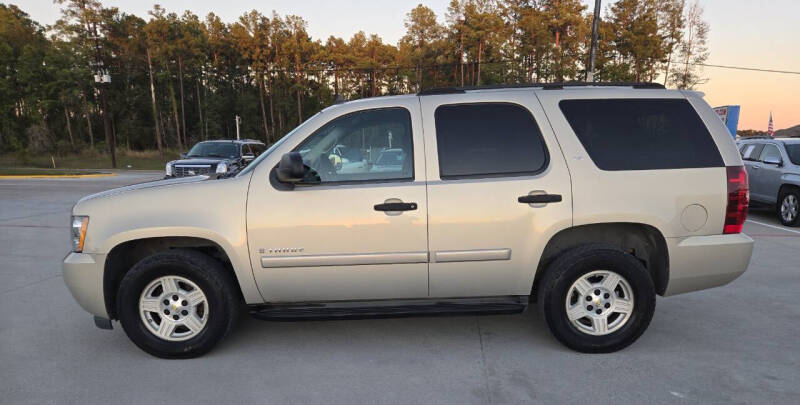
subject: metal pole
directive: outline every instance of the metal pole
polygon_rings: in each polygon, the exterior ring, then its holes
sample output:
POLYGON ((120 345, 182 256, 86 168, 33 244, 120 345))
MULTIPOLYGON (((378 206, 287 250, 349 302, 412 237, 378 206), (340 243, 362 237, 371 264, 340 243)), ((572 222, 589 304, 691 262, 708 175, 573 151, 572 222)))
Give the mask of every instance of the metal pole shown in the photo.
POLYGON ((601 6, 601 0, 595 0, 594 14, 593 17, 590 51, 589 69, 587 71, 587 75, 586 82, 594 82, 594 78, 595 60, 597 45, 598 33, 599 17, 601 6))
MULTIPOLYGON (((107 99, 105 92, 105 88, 110 82, 110 76, 104 68, 101 53, 101 49, 96 21, 89 21, 87 16, 86 21, 87 35, 94 39, 95 55, 95 81, 97 90, 99 95, 101 112, 103 117, 105 137, 110 153, 112 168, 116 168, 115 139, 112 130, 107 99)), ((86 1, 81 1, 80 7, 85 17, 87 14, 86 5, 86 1)))
POLYGON ((236 139, 238 140, 240 139, 240 135, 239 128, 240 119, 239 115, 237 115, 235 116, 236 126, 236 139))

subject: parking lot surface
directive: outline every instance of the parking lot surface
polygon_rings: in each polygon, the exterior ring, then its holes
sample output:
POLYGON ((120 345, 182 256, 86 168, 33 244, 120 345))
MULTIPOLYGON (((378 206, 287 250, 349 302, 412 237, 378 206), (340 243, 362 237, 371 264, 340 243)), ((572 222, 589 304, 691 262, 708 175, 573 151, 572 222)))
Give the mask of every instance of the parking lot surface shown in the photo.
POLYGON ((797 403, 800 394, 800 228, 782 228, 770 211, 753 211, 744 231, 757 241, 749 269, 741 278, 721 288, 658 299, 655 316, 647 332, 632 346, 618 353, 599 355, 578 354, 563 347, 552 338, 534 306, 520 315, 293 322, 265 322, 243 317, 236 330, 211 353, 199 359, 176 361, 156 359, 134 347, 117 322, 112 332, 95 328, 89 315, 74 302, 62 279, 60 264, 70 248, 68 223, 71 206, 83 195, 115 187, 159 178, 158 172, 121 172, 115 177, 84 179, 51 179, 0 180, 0 403, 495 403, 797 403))

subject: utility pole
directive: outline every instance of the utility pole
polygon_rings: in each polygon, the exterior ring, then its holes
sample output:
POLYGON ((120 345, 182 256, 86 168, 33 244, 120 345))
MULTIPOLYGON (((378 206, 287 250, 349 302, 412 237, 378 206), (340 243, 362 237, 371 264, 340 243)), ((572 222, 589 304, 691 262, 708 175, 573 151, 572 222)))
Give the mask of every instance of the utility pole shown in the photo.
POLYGON ((95 86, 100 98, 101 112, 103 117, 105 137, 108 145, 111 158, 112 168, 116 168, 115 141, 112 131, 105 89, 106 85, 111 83, 111 76, 104 67, 102 59, 96 20, 90 22, 88 18, 88 12, 86 8, 86 2, 82 0, 81 6, 87 26, 87 32, 90 38, 94 38, 95 56, 94 68, 95 72, 94 76, 95 86))
POLYGON ((601 6, 601 0, 595 0, 594 14, 593 18, 590 51, 589 67, 587 71, 586 80, 588 82, 594 82, 594 78, 595 60, 597 47, 598 33, 599 17, 601 6))
POLYGON ((235 116, 236 128, 236 139, 239 140, 240 140, 240 136, 239 125, 241 121, 241 119, 239 115, 237 115, 235 116))

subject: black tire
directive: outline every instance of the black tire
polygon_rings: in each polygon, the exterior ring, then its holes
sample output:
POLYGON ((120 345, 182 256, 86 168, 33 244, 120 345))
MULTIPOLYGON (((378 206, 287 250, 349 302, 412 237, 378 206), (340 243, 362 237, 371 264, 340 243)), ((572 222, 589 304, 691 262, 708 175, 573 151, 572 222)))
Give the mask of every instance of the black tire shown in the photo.
POLYGON ((776 209, 776 213, 779 220, 783 225, 788 226, 795 227, 800 225, 800 215, 795 215, 794 219, 790 221, 785 220, 782 214, 781 208, 785 199, 790 196, 793 196, 795 201, 800 201, 800 191, 796 188, 787 188, 782 190, 778 198, 776 209))
POLYGON ((538 307, 551 332, 562 344, 576 351, 588 353, 606 353, 620 350, 630 345, 640 337, 649 325, 655 309, 655 289, 652 280, 644 266, 633 256, 609 246, 592 244, 579 246, 563 253, 549 265, 544 276, 539 285, 538 298, 538 307), (633 291, 633 299, 634 307, 630 317, 619 329, 606 335, 596 336, 581 331, 568 320, 566 306, 568 290, 578 278, 595 270, 610 270, 625 278, 633 291))
POLYGON ((190 250, 170 250, 151 255, 143 259, 127 272, 120 284, 117 296, 117 312, 123 328, 128 336, 138 347, 154 356, 164 358, 190 358, 202 355, 209 351, 231 331, 238 317, 240 304, 236 283, 232 275, 223 267, 221 263, 202 253, 190 250), (139 298, 149 283, 165 275, 174 275, 183 277, 195 283, 205 294, 209 306, 208 319, 204 327, 196 336, 184 341, 170 341, 162 339, 150 332, 139 314, 139 298))

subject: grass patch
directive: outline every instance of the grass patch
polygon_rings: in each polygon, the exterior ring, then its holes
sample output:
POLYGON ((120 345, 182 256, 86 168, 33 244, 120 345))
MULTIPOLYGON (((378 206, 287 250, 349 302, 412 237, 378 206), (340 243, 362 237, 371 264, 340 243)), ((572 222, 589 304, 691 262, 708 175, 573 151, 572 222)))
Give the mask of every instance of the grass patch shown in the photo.
MULTIPOLYGON (((53 169, 53 159, 55 163, 55 169, 112 169, 110 155, 91 151, 86 151, 78 153, 65 155, 51 155, 47 153, 37 154, 0 154, 0 169, 19 168, 30 168, 53 169)), ((117 153, 117 169, 142 170, 163 170, 167 162, 178 158, 179 152, 165 149, 163 157, 159 155, 157 151, 129 151, 121 148, 117 153)))
POLYGON ((0 168, 0 176, 25 176, 48 175, 81 175, 102 174, 103 172, 96 170, 90 170, 48 169, 26 168, 0 168))

